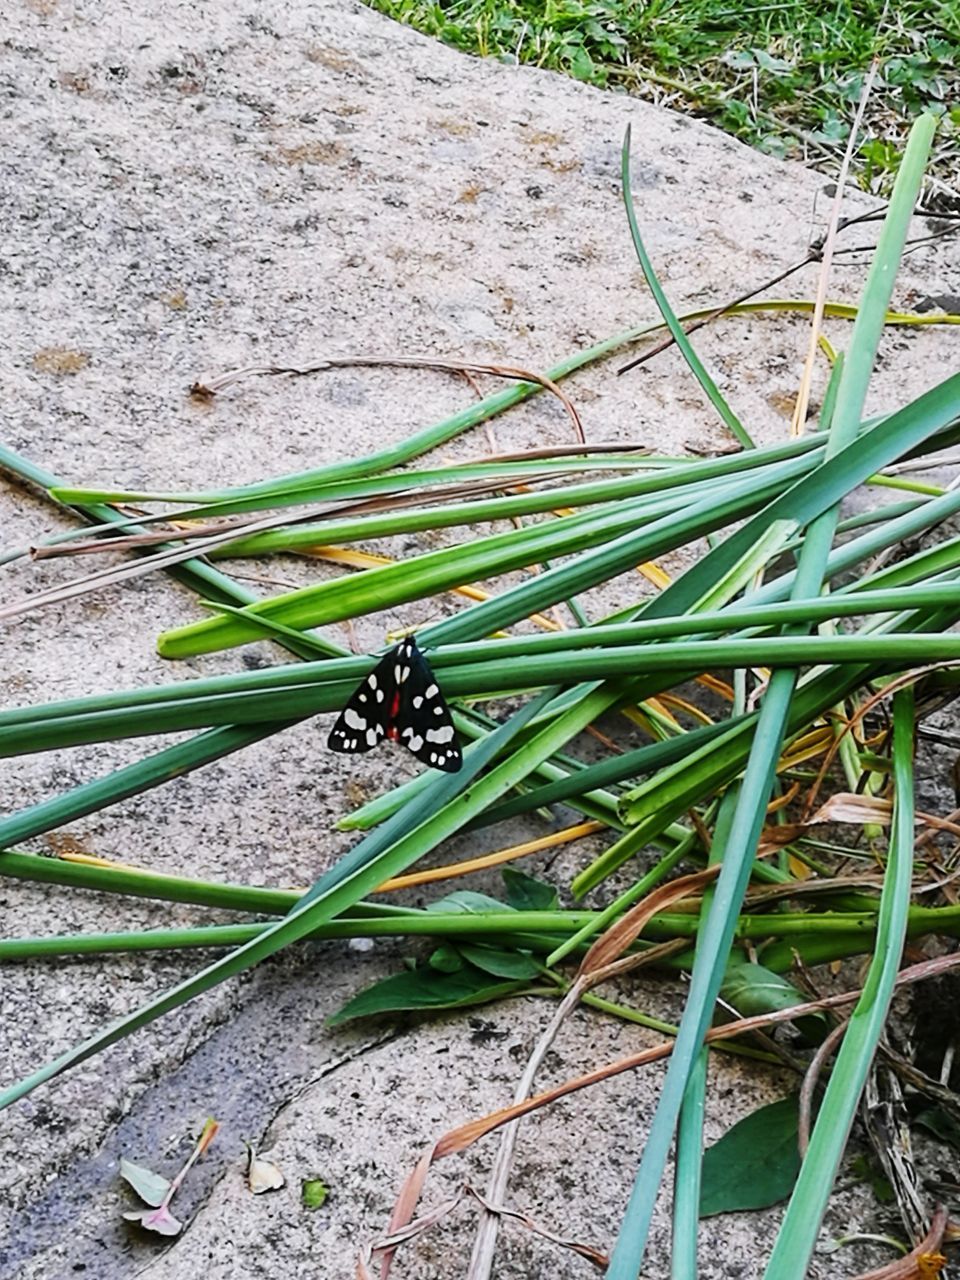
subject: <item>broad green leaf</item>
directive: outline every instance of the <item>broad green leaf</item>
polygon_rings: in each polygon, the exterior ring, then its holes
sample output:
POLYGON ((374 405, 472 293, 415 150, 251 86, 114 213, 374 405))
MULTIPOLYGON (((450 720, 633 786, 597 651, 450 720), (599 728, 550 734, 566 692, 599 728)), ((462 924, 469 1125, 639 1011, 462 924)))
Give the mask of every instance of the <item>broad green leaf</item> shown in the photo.
POLYGON ((429 957, 428 962, 429 967, 439 972, 450 973, 459 971, 463 966, 463 958, 456 947, 448 943, 444 943, 433 951, 429 957))
MULTIPOLYGON (((721 989, 721 995, 744 1017, 787 1009, 808 1002, 809 997, 788 981, 785 977, 758 964, 738 961, 728 965, 721 989)), ((808 1036, 817 1040, 822 1039, 825 1018, 821 1013, 797 1019, 796 1025, 808 1036)), ((771 930, 776 931, 775 917, 771 922, 771 930)))
POLYGON ((379 1014, 416 1010, 435 1010, 461 1007, 491 1001, 516 992, 528 985, 524 980, 491 982, 491 976, 469 964, 456 973, 440 973, 426 969, 394 975, 378 982, 360 992, 327 1020, 327 1026, 337 1026, 351 1019, 379 1014))
POLYGON ((133 1188, 141 1199, 150 1206, 159 1207, 168 1193, 171 1185, 169 1180, 147 1168, 120 1157, 120 1174, 133 1188))
POLYGON ((505 867, 502 871, 508 905, 520 911, 535 910, 556 910, 559 904, 558 891, 551 885, 512 867, 505 867))
POLYGON ((477 968, 488 974, 499 977, 517 979, 536 977, 542 973, 543 966, 527 952, 508 950, 484 945, 462 944, 459 949, 465 959, 477 968))
POLYGON ((785 1199, 793 1188, 801 1164, 797 1139, 798 1121, 798 1099, 792 1096, 761 1108, 736 1124, 716 1143, 706 1150, 703 1158, 700 1215, 706 1217, 725 1212, 763 1208, 785 1199))
POLYGON ((491 912, 502 912, 506 909, 504 904, 491 896, 478 892, 467 890, 458 890, 427 906, 425 910, 446 913, 459 912, 473 914, 485 914, 491 912))

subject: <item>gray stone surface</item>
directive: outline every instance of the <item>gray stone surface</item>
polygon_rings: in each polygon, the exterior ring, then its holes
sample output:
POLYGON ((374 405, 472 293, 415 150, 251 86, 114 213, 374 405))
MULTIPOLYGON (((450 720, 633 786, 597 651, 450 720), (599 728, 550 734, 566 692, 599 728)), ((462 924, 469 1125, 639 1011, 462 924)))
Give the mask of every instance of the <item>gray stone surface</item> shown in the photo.
MULTIPOLYGON (((343 371, 312 380, 249 382, 209 404, 190 399, 186 389, 200 372, 263 360, 306 361, 325 354, 429 352, 546 367, 584 344, 655 316, 629 246, 618 195, 618 152, 624 123, 633 122, 638 212, 663 280, 680 310, 726 298, 800 257, 827 204, 818 175, 762 157, 691 121, 545 73, 468 60, 349 2, 145 5, 118 0, 9 0, 2 17, 1 368, 5 442, 68 480, 180 489, 244 482, 367 451, 460 408, 470 394, 456 378, 423 372, 343 371)), ((282 957, 167 1018, 36 1093, 0 1119, 0 1275, 36 1280, 184 1277, 350 1276, 356 1246, 382 1230, 401 1177, 441 1129, 508 1101, 523 1059, 550 1010, 532 1000, 390 1032, 376 1027, 328 1034, 322 1020, 354 990, 394 967, 406 948, 380 944, 367 953, 332 943, 282 957), (191 1227, 172 1247, 144 1238, 119 1220, 129 1203, 115 1173, 120 1155, 173 1170, 206 1113, 222 1119, 222 1133, 178 1202, 191 1227), (289 1179, 286 1190, 254 1200, 241 1185, 243 1137, 271 1147, 289 1179), (312 1214, 299 1206, 299 1179, 316 1174, 332 1187, 328 1205, 312 1214)), ((329 827, 360 795, 411 773, 395 756, 332 759, 312 722, 48 838, 165 871, 268 885, 306 884, 352 843, 329 827)), ((0 693, 4 706, 239 668, 239 652, 168 667, 153 652, 157 632, 200 615, 186 590, 154 578, 22 617, 0 635, 0 693)), ((552 1228, 610 1247, 663 1073, 654 1068, 568 1101, 526 1126, 513 1185, 515 1200, 552 1228)), ((0 985, 0 1078, 8 1082, 200 967, 197 954, 8 966, 0 985)), ((727 446, 725 433, 672 352, 621 380, 608 362, 571 384, 590 439, 629 441, 674 451, 727 446)), ((697 343, 758 440, 782 439, 807 340, 804 320, 779 317, 726 323, 697 343)), ((0 892, 4 934, 117 929, 211 919, 200 911, 2 882, 0 892)), ((144 740, 3 762, 2 812, 10 812, 160 746, 144 740)), ((877 409, 935 381, 953 336, 931 330, 889 334, 872 394, 877 409)), ((582 1013, 566 1028, 544 1077, 555 1081, 653 1041, 651 1033, 582 1013)), ((703 1277, 757 1276, 778 1215, 705 1223, 703 1277)), ((717 1058, 710 1095, 708 1135, 787 1088, 787 1077, 717 1058)), ((474 1218, 465 1210, 402 1254, 396 1274, 424 1279, 462 1275, 474 1218)), ((498 1275, 580 1277, 590 1264, 508 1226, 498 1275)), ((70 524, 35 496, 4 480, 0 490, 3 545, 28 544, 70 524)), ((562 409, 543 396, 493 426, 500 448, 568 441, 562 409)), ((911 258, 897 301, 959 291, 955 265, 937 246, 911 258)), ((76 574, 72 564, 20 564, 6 571, 5 596, 35 591, 76 574)), ((862 1192, 843 1183, 826 1228, 835 1234, 875 1212, 862 1192)), ((639 1008, 676 1017, 683 989, 648 980, 629 989, 639 1008)), ((450 1159, 427 1193, 483 1176, 492 1142, 466 1160, 450 1159)), ((374 648, 388 629, 424 618, 412 605, 358 624, 357 643, 374 648)), ((300 584, 328 571, 282 559, 241 570, 300 584)), ((657 1217, 650 1274, 662 1274, 670 1221, 666 1204, 657 1217)), ((444 448, 444 457, 477 457, 487 443, 476 435, 444 448)), ((861 273, 842 269, 832 294, 854 298, 861 273)), ((812 295, 811 268, 778 292, 812 295)), ((614 607, 636 587, 613 583, 605 598, 614 607)))

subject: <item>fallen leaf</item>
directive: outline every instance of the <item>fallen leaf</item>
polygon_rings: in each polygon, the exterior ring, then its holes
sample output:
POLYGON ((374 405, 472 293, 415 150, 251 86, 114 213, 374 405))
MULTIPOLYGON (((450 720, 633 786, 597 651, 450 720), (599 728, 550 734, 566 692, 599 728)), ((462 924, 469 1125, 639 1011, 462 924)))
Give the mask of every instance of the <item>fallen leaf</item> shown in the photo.
POLYGON ((262 1194, 268 1191, 279 1189, 285 1185, 285 1177, 277 1164, 271 1161, 258 1156, 255 1149, 251 1146, 249 1152, 247 1175, 248 1186, 253 1194, 262 1194))
POLYGON ((885 824, 890 822, 892 813, 892 805, 890 801, 883 798, 853 793, 838 793, 826 801, 811 818, 810 824, 833 822, 857 824, 868 824, 872 823, 885 824))
POLYGON ((121 1157, 120 1164, 120 1174, 127 1181, 146 1204, 156 1208, 161 1205, 170 1190, 171 1184, 169 1180, 147 1168, 121 1157))
POLYGON ((334 1027, 354 1018, 401 1011, 450 1009, 485 1003, 516 993, 528 985, 525 979, 498 981, 472 964, 465 964, 455 972, 426 967, 388 977, 361 991, 327 1019, 327 1027, 334 1027))
POLYGON ((169 1237, 176 1236, 182 1229, 182 1223, 172 1214, 167 1206, 162 1205, 156 1208, 125 1212, 122 1217, 129 1221, 137 1221, 145 1228, 169 1237))
MULTIPOLYGON (((804 1003, 805 995, 782 975, 771 971, 759 964, 738 961, 729 963, 720 992, 741 1017, 750 1017, 769 1012, 793 1008, 804 1003)), ((823 1014, 813 1014, 797 1019, 795 1024, 811 1042, 819 1042, 824 1036, 825 1019, 823 1014)))
POLYGON ((539 880, 516 868, 504 867, 501 872, 505 887, 508 905, 519 911, 540 910, 554 910, 559 906, 558 891, 549 883, 539 880))

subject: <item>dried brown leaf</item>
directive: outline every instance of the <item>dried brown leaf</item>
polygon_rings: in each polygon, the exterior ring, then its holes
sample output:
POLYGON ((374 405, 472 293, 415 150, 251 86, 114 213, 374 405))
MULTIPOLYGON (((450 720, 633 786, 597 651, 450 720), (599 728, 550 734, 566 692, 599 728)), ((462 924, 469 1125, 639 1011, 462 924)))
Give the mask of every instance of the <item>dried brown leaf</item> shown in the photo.
POLYGON ((704 870, 682 877, 660 887, 636 904, 607 930, 591 947, 583 959, 578 974, 578 982, 585 978, 590 985, 607 974, 608 969, 638 937, 653 916, 678 902, 699 892, 716 877, 720 869, 720 863, 704 870))

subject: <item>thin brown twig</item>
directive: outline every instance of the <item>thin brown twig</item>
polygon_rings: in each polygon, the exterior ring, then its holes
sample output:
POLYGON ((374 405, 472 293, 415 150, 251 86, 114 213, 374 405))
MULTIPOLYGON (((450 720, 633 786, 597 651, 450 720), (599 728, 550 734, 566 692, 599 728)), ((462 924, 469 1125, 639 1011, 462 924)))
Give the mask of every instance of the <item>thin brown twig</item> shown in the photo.
POLYGON ((446 1218, 468 1197, 472 1197, 487 1213, 515 1221, 533 1233, 588 1260, 601 1269, 605 1269, 609 1264, 609 1257, 597 1248, 553 1232, 539 1223, 527 1212, 492 1202, 469 1183, 464 1183, 456 1195, 436 1206, 405 1226, 365 1246, 357 1260, 357 1274, 360 1280, 373 1280, 370 1265, 375 1253, 394 1253, 399 1245, 409 1241, 446 1218))
MULTIPOLYGON (((811 263, 820 260, 820 253, 811 250, 805 257, 749 291, 716 308, 708 314, 690 322, 684 328, 685 335, 689 335, 710 324, 733 309, 779 283, 811 263)), ((643 352, 616 370, 617 377, 630 371, 671 347, 676 341, 672 334, 668 333, 643 352)))
MULTIPOLYGON (((648 455, 653 451, 647 446, 625 446, 617 441, 608 443, 549 446, 503 454, 484 455, 459 465, 464 466, 550 459, 560 457, 578 457, 598 454, 613 455, 631 460, 648 455)), ((120 530, 130 525, 145 526, 168 522, 174 518, 173 513, 146 514, 126 504, 112 504, 115 510, 128 517, 121 522, 92 523, 87 531, 91 538, 97 535, 109 535, 114 547, 120 539, 120 530)), ((55 541, 4 553, 3 564, 29 557, 37 559, 70 552, 47 550, 60 544, 55 541)), ((562 471, 515 477, 516 486, 523 480, 527 485, 550 479, 564 479, 573 472, 562 471)), ((507 486, 479 481, 459 482, 466 494, 468 484, 480 485, 476 492, 490 491, 507 486)), ((429 497, 443 496, 458 486, 452 485, 430 489, 429 497)), ((390 495, 383 494, 378 497, 371 497, 360 502, 385 502, 390 495)), ((595 469, 602 471, 619 469, 602 462, 595 469)), ((415 500, 412 495, 400 494, 395 502, 415 500)), ((76 544, 77 538, 71 537, 63 540, 63 546, 76 544)), ((329 504, 332 511, 354 510, 351 506, 344 508, 329 504)), ((291 491, 285 491, 282 496, 289 499, 291 491)), ((178 514, 189 518, 189 510, 178 514)), ((208 502, 206 509, 217 504, 208 502)))
MULTIPOLYGON (((566 1082, 515 1107, 507 1107, 452 1130, 439 1139, 434 1149, 436 1159, 467 1149, 474 1141, 520 1115, 526 1114, 578 1090, 670 1055, 675 1042, 668 1041, 566 1082)), ((857 1001, 863 993, 859 988, 852 991, 839 993, 786 1009, 758 1015, 710 1029, 704 1038, 708 1043, 727 1039, 828 1009, 839 1008, 857 1001)), ((897 987, 915 983, 960 966, 960 952, 926 960, 901 971, 897 978, 897 987)))
POLYGON ((885 702, 896 692, 919 680, 935 671, 960 668, 960 661, 952 660, 931 664, 905 672, 892 679, 860 705, 853 714, 845 721, 841 730, 830 745, 808 794, 803 813, 803 821, 808 820, 816 802, 816 798, 845 737, 874 707, 885 702))
MULTIPOLYGON (((110 535, 110 526, 103 526, 104 537, 50 544, 42 544, 30 549, 31 558, 36 560, 120 550, 134 550, 159 544, 216 536, 234 531, 245 536, 255 524, 259 533, 270 529, 263 521, 275 519, 276 527, 316 520, 330 520, 404 509, 423 503, 444 502, 502 491, 510 491, 516 486, 509 476, 487 479, 480 478, 421 490, 399 490, 359 499, 329 502, 297 513, 288 512, 271 517, 213 521, 203 524, 177 525, 185 516, 166 513, 151 518, 153 522, 165 521, 177 527, 142 534, 110 535)), ((553 479, 564 479, 573 473, 562 471, 538 473, 523 477, 524 488, 553 479)))
MULTIPOLYGON (((144 576, 160 568, 168 568, 185 560, 191 560, 228 546, 251 535, 317 518, 328 518, 329 512, 327 507, 299 513, 275 514, 242 526, 232 526, 224 532, 197 537, 189 546, 174 545, 131 563, 106 567, 55 588, 26 596, 0 607, 0 620, 6 620, 42 607, 63 602, 116 583, 144 576)), ((409 503, 414 495, 400 496, 392 505, 401 506, 409 503)), ((482 483, 481 491, 488 491, 495 486, 490 482, 464 482, 474 486, 482 483)), ((173 533, 164 538, 161 546, 179 540, 179 533, 173 533)), ((344 508, 337 508, 332 515, 344 514, 344 508)), ((103 549, 110 550, 110 541, 103 543, 103 549)), ((52 547, 51 554, 65 554, 52 547)))
POLYGON ((837 1047, 847 1029, 847 1020, 837 1024, 823 1040, 809 1064, 804 1076, 799 1097, 798 1130, 798 1146, 801 1159, 805 1157, 810 1139, 813 1097, 824 1066, 837 1047))
POLYGON ((192 395, 209 398, 243 379, 253 376, 306 376, 334 369, 349 367, 390 367, 432 369, 460 373, 465 375, 483 373, 518 381, 540 385, 559 399, 572 423, 578 440, 585 443, 585 435, 579 415, 572 401, 554 381, 545 375, 515 366, 430 356, 373 356, 355 355, 327 358, 304 366, 266 365, 250 365, 212 377, 201 377, 190 388, 192 395))

